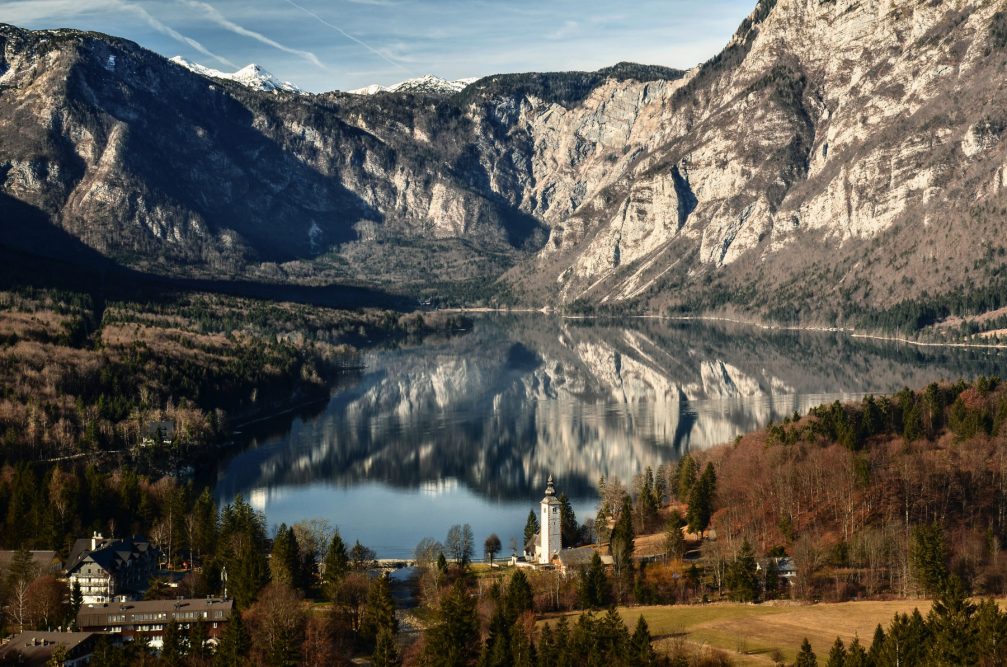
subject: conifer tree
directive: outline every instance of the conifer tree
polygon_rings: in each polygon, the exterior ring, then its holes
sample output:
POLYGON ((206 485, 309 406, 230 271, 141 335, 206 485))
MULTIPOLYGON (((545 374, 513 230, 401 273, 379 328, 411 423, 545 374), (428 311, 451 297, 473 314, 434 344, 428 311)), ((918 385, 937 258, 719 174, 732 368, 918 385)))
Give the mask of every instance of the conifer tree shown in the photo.
POLYGON ((459 579, 443 597, 436 615, 434 624, 427 633, 427 643, 423 654, 424 664, 430 667, 462 667, 475 661, 480 653, 479 625, 475 601, 464 588, 464 582, 459 579))
POLYGON ((534 595, 527 577, 522 570, 517 569, 510 579, 508 585, 506 597, 506 613, 508 621, 513 624, 524 613, 533 611, 534 595))
POLYGON ((503 605, 498 603, 497 607, 490 619, 487 630, 487 637, 481 651, 477 667, 510 667, 513 661, 511 650, 511 633, 512 623, 508 618, 503 605))
POLYGON ((373 667, 400 667, 402 663, 402 659, 400 651, 393 632, 389 628, 385 627, 380 630, 378 634, 374 651, 371 660, 373 667))
POLYGON ((952 576, 940 597, 934 602, 927 620, 927 625, 931 634, 931 640, 929 652, 930 659, 938 664, 961 665, 971 665, 977 662, 977 630, 972 621, 977 608, 968 598, 961 580, 956 576, 952 576))
POLYGON ((726 575, 726 583, 730 591, 731 599, 742 602, 751 602, 757 599, 759 591, 759 586, 757 572, 757 565, 752 548, 747 539, 743 543, 735 559, 728 567, 726 575))
POLYGON ((868 651, 868 660, 871 665, 878 665, 880 661, 886 637, 880 622, 876 627, 871 645, 868 651))
POLYGON ((168 667, 181 667, 184 663, 186 652, 185 640, 183 639, 181 631, 177 622, 173 618, 165 627, 162 643, 161 655, 162 661, 168 667))
POLYGON ((377 639, 383 629, 390 630, 393 636, 398 631, 398 623, 395 613, 395 603, 392 596, 389 575, 385 573, 371 580, 361 622, 360 633, 362 639, 369 646, 376 647, 377 639))
POLYGON ((998 665, 1007 664, 1007 615, 1001 612, 996 602, 990 599, 985 599, 978 605, 973 620, 976 636, 976 651, 979 658, 985 664, 994 664, 998 665))
POLYGON ((844 643, 838 635, 830 651, 826 667, 844 667, 847 655, 847 652, 844 643))
POLYGON ((337 529, 333 534, 323 562, 324 568, 323 581, 329 600, 335 600, 340 586, 349 570, 349 558, 346 547, 337 529))
POLYGON ((522 547, 526 546, 540 531, 540 526, 535 511, 531 510, 529 513, 524 530, 524 542, 522 547))
POLYGON ((944 588, 948 580, 947 551, 942 528, 936 524, 928 524, 915 527, 911 533, 910 562, 914 576, 920 585, 928 594, 933 595, 939 594, 944 588))
POLYGON ((582 608, 597 609, 604 607, 609 603, 609 588, 604 566, 598 553, 594 552, 589 568, 581 573, 578 592, 579 601, 582 608))
POLYGON ((776 558, 770 557, 767 563, 763 585, 764 592, 763 599, 768 600, 772 600, 777 598, 780 592, 780 573, 776 558))
POLYGON ((702 536, 708 527, 712 516, 714 499, 716 491, 716 474, 712 463, 708 463, 700 479, 691 487, 688 504, 687 519, 690 532, 698 533, 702 536))
POLYGON ((699 472, 698 465, 693 457, 687 452, 679 461, 675 476, 676 482, 674 490, 677 498, 680 502, 687 502, 689 498, 693 486, 697 480, 699 472))
POLYGON ((206 623, 196 621, 191 623, 188 638, 188 655, 198 659, 204 659, 210 657, 212 652, 207 644, 209 638, 206 623))
POLYGON ((281 523, 279 527, 274 542, 269 565, 272 580, 276 583, 282 583, 295 588, 301 584, 299 573, 301 560, 296 537, 292 529, 281 523))
POLYGON ((807 638, 805 638, 802 644, 795 663, 795 667, 817 667, 817 659, 807 638))
POLYGON ((653 667, 658 664, 656 652, 655 652, 651 643, 651 635, 647 624, 642 614, 638 618, 634 632, 630 640, 630 650, 627 663, 631 667, 653 667))
POLYGON ((858 637, 855 637, 848 649, 846 659, 844 663, 844 667, 868 667, 869 663, 867 654, 860 642, 858 637))
POLYGON ((624 591, 631 589, 633 580, 633 559, 635 534, 632 517, 632 507, 630 498, 627 494, 623 499, 619 516, 613 529, 610 540, 610 550, 613 558, 617 583, 620 589, 624 591))
POLYGON ((566 548, 577 546, 580 540, 580 529, 571 503, 566 493, 561 493, 559 497, 560 507, 561 542, 563 547, 566 548))
POLYGON ((251 643, 240 612, 235 604, 230 618, 226 624, 214 655, 213 663, 215 667, 245 667, 251 643))
POLYGON ((511 662, 509 667, 535 667, 536 661, 536 650, 531 638, 524 625, 519 622, 514 625, 511 632, 510 645, 511 662))
POLYGON ((547 622, 542 628, 540 632, 537 647, 537 655, 540 665, 556 665, 560 658, 559 650, 556 641, 551 625, 547 622))

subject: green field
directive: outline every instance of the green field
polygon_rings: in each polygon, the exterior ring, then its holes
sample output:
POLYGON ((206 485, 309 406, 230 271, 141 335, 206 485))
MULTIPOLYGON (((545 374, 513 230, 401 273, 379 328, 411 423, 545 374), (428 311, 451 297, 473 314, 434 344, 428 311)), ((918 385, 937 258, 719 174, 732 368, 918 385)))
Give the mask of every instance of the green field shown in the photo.
POLYGON ((880 623, 886 630, 895 612, 909 612, 918 607, 924 615, 930 610, 930 600, 898 600, 812 604, 779 603, 758 605, 723 603, 696 605, 661 606, 620 608, 620 612, 631 631, 641 613, 645 618, 659 650, 664 643, 683 640, 697 646, 708 646, 723 650, 740 665, 761 665, 774 664, 770 656, 779 649, 789 662, 793 662, 802 641, 807 636, 820 660, 825 657, 837 635, 848 643, 857 635, 867 649, 872 641, 875 627, 880 623))

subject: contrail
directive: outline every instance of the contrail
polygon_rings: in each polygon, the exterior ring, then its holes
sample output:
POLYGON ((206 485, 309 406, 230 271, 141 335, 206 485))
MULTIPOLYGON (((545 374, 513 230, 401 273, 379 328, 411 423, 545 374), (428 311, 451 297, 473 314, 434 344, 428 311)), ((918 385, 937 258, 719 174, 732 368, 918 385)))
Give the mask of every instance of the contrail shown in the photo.
POLYGON ((251 38, 277 49, 303 58, 322 69, 328 69, 318 58, 315 54, 307 51, 290 48, 260 33, 248 29, 228 19, 210 4, 196 0, 181 0, 192 7, 201 9, 209 14, 212 20, 219 25, 237 34, 251 38))
POLYGON ((236 64, 224 57, 212 52, 196 40, 181 33, 162 22, 142 7, 130 4, 121 0, 113 0, 115 5, 139 15, 152 27, 156 30, 182 43, 186 44, 198 52, 214 59, 234 69, 239 68, 236 64))
POLYGON ((313 11, 291 0, 285 0, 287 3, 311 16, 321 23, 335 30, 348 39, 363 47, 397 68, 408 74, 413 75, 414 73, 379 50, 360 39, 347 32, 340 27, 326 20, 313 11))

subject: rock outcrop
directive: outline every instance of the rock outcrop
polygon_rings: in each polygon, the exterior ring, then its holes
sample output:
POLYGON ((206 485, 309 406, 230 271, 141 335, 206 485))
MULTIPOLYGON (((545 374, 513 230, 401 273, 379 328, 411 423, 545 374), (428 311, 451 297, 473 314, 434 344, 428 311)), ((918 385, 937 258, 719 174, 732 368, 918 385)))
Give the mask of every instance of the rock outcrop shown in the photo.
POLYGON ((848 321, 936 295, 967 295, 1005 280, 1005 166, 1007 15, 997 2, 965 0, 935 3, 905 0, 761 0, 720 55, 689 72, 624 64, 596 72, 490 76, 457 92, 305 95, 254 91, 229 81, 203 78, 123 40, 72 31, 36 32, 0 27, 0 182, 3 192, 44 212, 60 228, 101 253, 143 270, 218 276, 224 274, 306 283, 356 281, 433 295, 454 292, 464 301, 697 310, 732 308, 789 320, 848 321))

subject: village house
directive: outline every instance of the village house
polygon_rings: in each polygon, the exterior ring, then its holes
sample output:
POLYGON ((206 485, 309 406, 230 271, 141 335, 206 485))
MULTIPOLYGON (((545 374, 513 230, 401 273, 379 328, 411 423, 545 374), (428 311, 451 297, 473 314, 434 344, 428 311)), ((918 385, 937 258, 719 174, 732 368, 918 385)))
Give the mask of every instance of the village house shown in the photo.
POLYGON ((138 537, 119 539, 108 539, 95 532, 91 538, 78 539, 71 550, 66 572, 71 587, 79 584, 85 604, 98 604, 112 601, 118 597, 129 597, 139 595, 147 589, 149 580, 158 571, 159 550, 146 539, 138 537))
POLYGON ((233 600, 208 597, 206 598, 117 602, 83 605, 77 615, 77 627, 83 631, 116 633, 129 640, 145 638, 152 647, 158 649, 162 648, 165 629, 172 621, 176 622, 181 630, 187 633, 194 623, 205 623, 210 644, 216 643, 233 611, 233 600))
POLYGON ((44 667, 50 664, 54 654, 60 646, 65 650, 62 667, 76 667, 87 665, 90 661, 99 635, 92 632, 53 632, 31 631, 18 634, 0 646, 0 666, 15 665, 26 667, 44 667))

